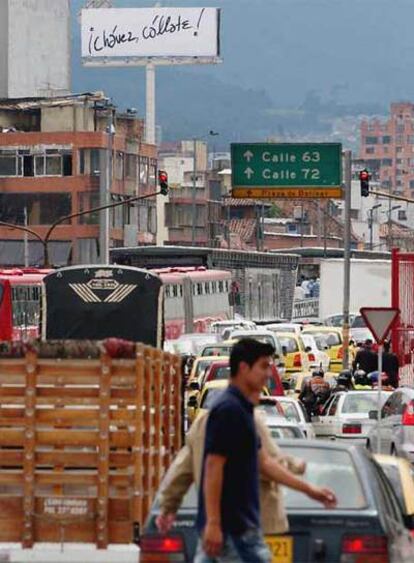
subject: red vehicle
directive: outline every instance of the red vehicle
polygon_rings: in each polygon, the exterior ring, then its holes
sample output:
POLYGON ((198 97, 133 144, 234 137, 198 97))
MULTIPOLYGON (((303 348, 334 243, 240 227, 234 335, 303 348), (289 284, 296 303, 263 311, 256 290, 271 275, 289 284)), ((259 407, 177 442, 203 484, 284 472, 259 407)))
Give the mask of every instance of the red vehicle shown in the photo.
MULTIPOLYGON (((230 368, 228 360, 221 360, 211 364, 207 369, 203 379, 203 385, 208 382, 221 379, 229 379, 230 375, 230 368)), ((278 373, 276 365, 272 363, 271 368, 271 374, 266 384, 271 396, 284 396, 284 390, 281 379, 278 373)))
POLYGON ((39 336, 41 292, 42 281, 44 277, 50 270, 42 269, 28 268, 26 269, 4 269, 0 270, 0 341, 21 340, 27 338, 39 336))

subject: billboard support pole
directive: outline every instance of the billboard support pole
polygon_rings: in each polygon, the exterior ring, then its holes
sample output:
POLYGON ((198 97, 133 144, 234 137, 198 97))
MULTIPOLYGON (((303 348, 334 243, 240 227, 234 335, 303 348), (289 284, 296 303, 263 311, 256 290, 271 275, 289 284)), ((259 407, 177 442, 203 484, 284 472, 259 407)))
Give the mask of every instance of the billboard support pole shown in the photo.
POLYGON ((349 149, 344 152, 344 178, 345 200, 344 229, 344 283, 343 306, 343 369, 348 369, 349 363, 349 338, 350 324, 349 320, 350 306, 350 273, 351 265, 350 256, 351 234, 351 197, 352 175, 352 154, 349 149))

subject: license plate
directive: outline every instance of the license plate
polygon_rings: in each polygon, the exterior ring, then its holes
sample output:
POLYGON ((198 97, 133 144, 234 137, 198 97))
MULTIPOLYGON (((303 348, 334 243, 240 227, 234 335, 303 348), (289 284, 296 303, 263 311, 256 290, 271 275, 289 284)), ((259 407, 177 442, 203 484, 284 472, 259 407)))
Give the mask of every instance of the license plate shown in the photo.
POLYGON ((271 552, 272 558, 272 563, 293 563, 293 538, 289 536, 267 536, 265 540, 271 552))

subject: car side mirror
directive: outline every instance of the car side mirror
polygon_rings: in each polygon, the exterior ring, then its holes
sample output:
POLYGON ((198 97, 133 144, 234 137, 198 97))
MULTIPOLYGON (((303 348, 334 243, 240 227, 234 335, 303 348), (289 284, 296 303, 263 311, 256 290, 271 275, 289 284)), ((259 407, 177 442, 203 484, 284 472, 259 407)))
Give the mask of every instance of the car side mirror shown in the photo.
POLYGON ((370 411, 369 412, 369 419, 374 420, 378 420, 378 411, 376 410, 372 410, 370 411))
POLYGON ((312 348, 310 346, 306 346, 305 348, 305 352, 308 353, 312 351, 312 348))
POLYGON ((200 386, 198 381, 191 381, 188 386, 189 390, 194 391, 198 391, 200 390, 200 386))
POLYGON ((190 408, 197 408, 198 404, 197 398, 194 396, 193 396, 188 399, 187 406, 190 408))

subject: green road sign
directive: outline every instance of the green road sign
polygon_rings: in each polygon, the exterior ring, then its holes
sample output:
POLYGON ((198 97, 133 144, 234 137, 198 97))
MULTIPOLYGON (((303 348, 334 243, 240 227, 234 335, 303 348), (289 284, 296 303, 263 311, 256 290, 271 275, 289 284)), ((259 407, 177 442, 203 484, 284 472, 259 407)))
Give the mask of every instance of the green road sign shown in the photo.
POLYGON ((233 143, 231 147, 232 171, 232 192, 234 197, 263 198, 342 198, 342 157, 342 145, 337 143, 233 143))

